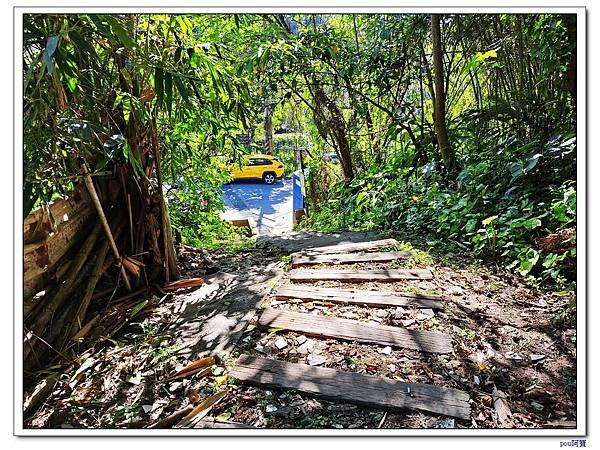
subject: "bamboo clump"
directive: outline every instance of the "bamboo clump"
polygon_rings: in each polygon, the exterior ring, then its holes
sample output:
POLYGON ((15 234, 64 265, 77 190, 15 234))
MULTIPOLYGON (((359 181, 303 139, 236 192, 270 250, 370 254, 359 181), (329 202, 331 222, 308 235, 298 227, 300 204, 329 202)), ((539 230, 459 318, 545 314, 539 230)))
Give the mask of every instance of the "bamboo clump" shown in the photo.
POLYGON ((89 162, 79 159, 80 175, 78 188, 68 198, 42 210, 35 211, 25 221, 24 233, 27 240, 27 246, 24 271, 26 280, 30 280, 24 300, 24 324, 23 359, 26 378, 36 370, 42 369, 55 359, 70 361, 82 350, 110 338, 128 322, 136 305, 152 305, 151 301, 144 302, 143 296, 148 296, 154 286, 171 286, 179 277, 167 210, 162 192, 157 150, 153 127, 135 130, 135 139, 130 139, 132 150, 143 166, 146 177, 140 178, 128 164, 114 164, 111 171, 104 171, 102 175, 91 173, 89 162), (48 216, 55 214, 64 216, 58 227, 52 227, 48 216))

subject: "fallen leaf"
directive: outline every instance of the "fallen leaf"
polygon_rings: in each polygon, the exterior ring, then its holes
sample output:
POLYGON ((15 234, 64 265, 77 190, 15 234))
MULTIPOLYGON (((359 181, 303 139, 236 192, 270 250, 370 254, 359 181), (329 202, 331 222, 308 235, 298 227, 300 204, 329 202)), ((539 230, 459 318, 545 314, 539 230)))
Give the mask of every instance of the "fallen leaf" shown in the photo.
POLYGON ((229 420, 232 415, 232 413, 230 412, 225 412, 215 417, 215 421, 219 422, 224 422, 228 420, 229 420))
POLYGON ((211 356, 207 357, 204 357, 196 360, 181 370, 170 376, 168 380, 173 380, 179 378, 189 376, 196 373, 202 369, 211 366, 215 364, 215 359, 211 356))
POLYGON ((188 395, 188 400, 189 398, 190 403, 195 403, 200 400, 200 397, 197 389, 191 389, 188 395))
POLYGON ((367 370, 372 372, 376 372, 378 368, 378 366, 373 364, 366 364, 365 366, 367 370))
POLYGON ((207 415, 214 405, 227 395, 227 391, 223 391, 213 395, 205 400, 196 407, 175 426, 177 428, 187 428, 193 426, 193 424, 200 420, 207 415))
POLYGON ((217 386, 219 386, 225 384, 227 384, 226 383, 228 379, 228 375, 226 373, 225 375, 219 376, 214 378, 214 381, 217 386))

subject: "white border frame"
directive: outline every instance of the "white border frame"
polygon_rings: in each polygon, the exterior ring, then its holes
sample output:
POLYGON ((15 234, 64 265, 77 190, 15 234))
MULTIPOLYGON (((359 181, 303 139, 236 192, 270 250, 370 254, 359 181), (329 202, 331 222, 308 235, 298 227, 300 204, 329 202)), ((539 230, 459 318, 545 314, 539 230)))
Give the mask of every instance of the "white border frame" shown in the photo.
POLYGON ((14 126, 14 189, 13 257, 14 279, 13 318, 14 322, 13 373, 14 387, 13 396, 13 434, 20 436, 433 436, 456 437, 478 436, 495 437, 507 436, 516 437, 562 437, 569 438, 586 436, 588 419, 587 350, 587 270, 587 122, 587 45, 586 8, 581 6, 565 7, 522 7, 518 6, 498 7, 485 6, 481 7, 437 7, 383 6, 374 7, 356 6, 344 7, 319 6, 319 2, 307 1, 303 7, 285 6, 237 6, 226 0, 219 6, 186 7, 124 6, 43 6, 37 7, 15 6, 13 10, 14 40, 13 110, 14 126), (22 148, 23 142, 22 105, 22 15, 30 13, 159 13, 269 13, 274 11, 308 13, 317 11, 321 13, 413 13, 417 14, 434 13, 476 13, 483 14, 506 13, 524 14, 535 13, 577 14, 577 83, 578 87, 577 104, 577 226, 578 230, 577 251, 577 266, 583 268, 577 271, 577 299, 579 304, 585 304, 585 308, 578 308, 577 313, 577 414, 577 429, 457 429, 449 430, 421 429, 338 429, 315 430, 293 429, 175 429, 163 430, 139 429, 23 429, 22 339, 23 331, 22 299, 23 291, 22 195, 22 148))

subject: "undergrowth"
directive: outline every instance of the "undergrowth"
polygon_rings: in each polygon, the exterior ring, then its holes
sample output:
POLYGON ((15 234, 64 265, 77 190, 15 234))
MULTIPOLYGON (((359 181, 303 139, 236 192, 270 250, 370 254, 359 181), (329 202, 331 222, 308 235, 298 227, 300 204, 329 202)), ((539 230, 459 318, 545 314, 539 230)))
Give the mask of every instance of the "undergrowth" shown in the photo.
POLYGON ((536 240, 556 231, 574 227, 576 223, 576 186, 573 180, 575 137, 558 135, 546 142, 541 152, 529 157, 531 146, 513 148, 516 144, 502 143, 471 157, 465 156, 461 162, 462 169, 452 183, 432 165, 417 176, 409 178, 400 158, 393 158, 386 164, 361 173, 347 187, 341 180, 331 184, 327 201, 312 209, 310 217, 304 218, 302 227, 323 232, 354 231, 394 231, 404 235, 431 236, 443 241, 446 246, 468 250, 474 257, 498 264, 532 280, 551 283, 562 288, 575 281, 576 233, 560 244, 563 249, 559 251, 545 251, 536 240))

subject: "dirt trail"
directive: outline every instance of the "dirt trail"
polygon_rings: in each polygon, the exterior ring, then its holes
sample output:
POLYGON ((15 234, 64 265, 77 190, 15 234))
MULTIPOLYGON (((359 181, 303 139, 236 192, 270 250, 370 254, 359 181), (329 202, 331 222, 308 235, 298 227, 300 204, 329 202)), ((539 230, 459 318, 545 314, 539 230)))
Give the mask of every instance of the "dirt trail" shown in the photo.
MULTIPOLYGON (((494 428, 503 426, 494 407, 493 387, 503 392, 511 412, 510 426, 527 428, 572 426, 575 420, 576 367, 574 318, 565 312, 572 295, 543 293, 525 285, 521 279, 468 265, 466 258, 419 259, 403 262, 352 265, 357 268, 400 268, 404 264, 435 269, 434 280, 409 280, 389 285, 370 283, 344 284, 344 288, 396 290, 441 295, 446 307, 432 315, 415 308, 371 308, 353 305, 325 305, 320 302, 286 302, 275 300, 273 291, 288 280, 289 252, 310 246, 370 240, 374 235, 361 233, 336 235, 298 233, 260 241, 255 249, 232 255, 211 255, 221 271, 208 277, 203 287, 171 296, 133 323, 112 340, 100 344, 72 366, 62 368, 50 394, 27 415, 27 427, 86 428, 137 428, 149 425, 179 409, 226 388, 227 394, 210 412, 219 423, 232 422, 258 428, 417 428, 429 427, 494 428), (226 375, 240 353, 267 356, 284 361, 306 363, 308 356, 319 356, 320 366, 415 383, 426 383, 460 389, 470 394, 472 414, 470 422, 421 412, 395 413, 317 398, 295 392, 249 387, 236 383, 226 375), (427 355, 416 351, 316 338, 282 330, 259 330, 255 324, 259 306, 349 319, 416 330, 433 330, 451 334, 454 352, 448 355, 427 355), (168 376, 201 356, 211 354, 221 358, 208 376, 168 380, 168 376)), ((179 260, 187 276, 197 276, 202 272, 203 258, 193 253, 179 260)), ((316 287, 341 287, 337 281, 315 282, 316 287)))

